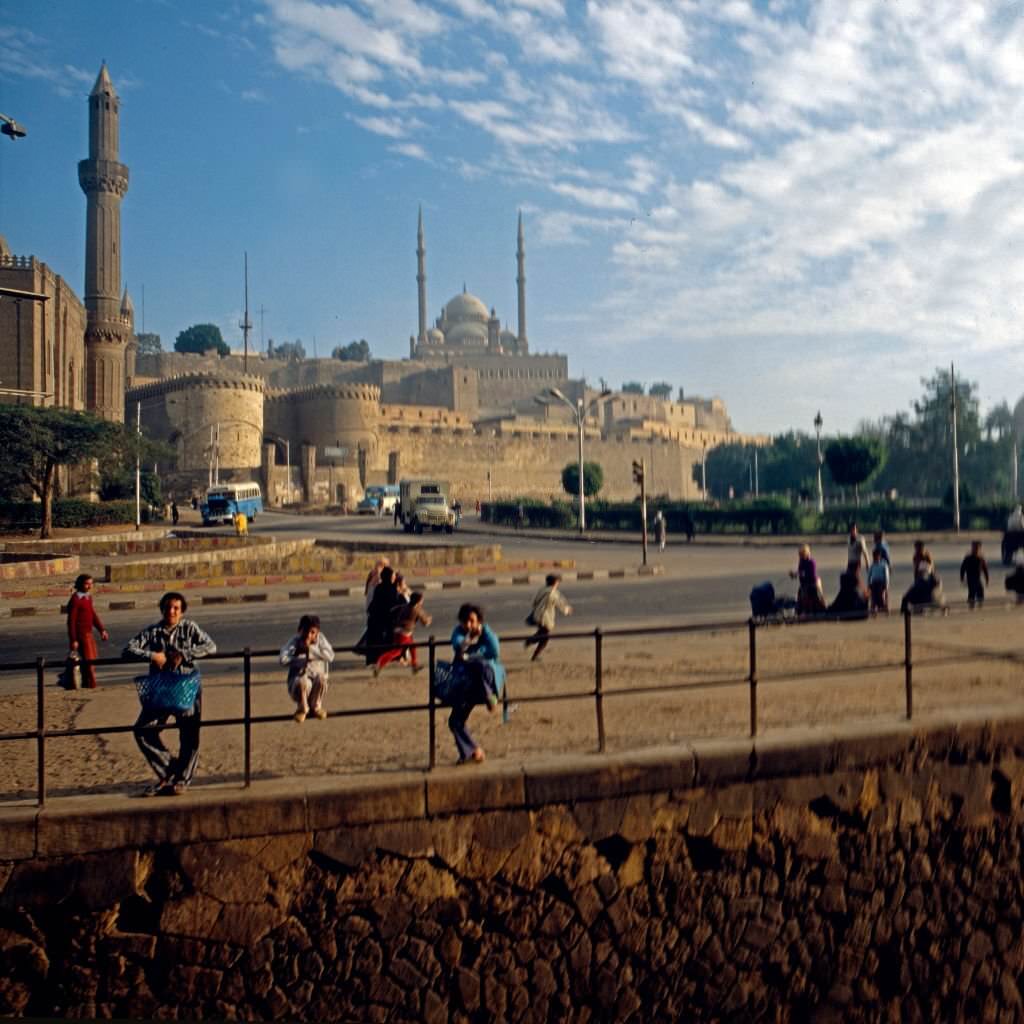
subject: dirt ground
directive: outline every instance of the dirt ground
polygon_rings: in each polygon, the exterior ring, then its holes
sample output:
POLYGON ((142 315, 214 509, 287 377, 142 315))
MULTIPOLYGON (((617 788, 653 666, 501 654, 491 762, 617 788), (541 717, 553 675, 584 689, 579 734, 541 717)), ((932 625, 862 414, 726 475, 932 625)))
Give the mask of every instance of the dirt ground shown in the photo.
MULTIPOLYGON (((749 735, 748 638, 746 626, 712 631, 623 637, 605 635, 602 646, 604 713, 609 751, 709 737, 736 737, 749 735), (669 691, 682 683, 691 689, 669 691)), ((775 626, 758 629, 759 735, 798 725, 827 727, 859 721, 894 722, 905 717, 903 619, 895 616, 862 622, 775 626)), ((428 675, 393 665, 376 680, 351 654, 341 654, 331 677, 327 721, 257 723, 253 727, 253 778, 373 773, 426 768, 429 740, 427 711, 399 709, 427 703, 428 675), (373 706, 390 709, 387 714, 352 715, 373 706)), ((566 639, 551 642, 541 662, 531 664, 521 642, 505 641, 502 655, 508 669, 508 717, 476 709, 469 725, 491 761, 517 762, 555 753, 596 751, 595 639, 566 639)), ((1024 694, 1024 666, 1017 639, 1023 610, 1004 605, 913 618, 914 713, 1015 702, 1024 694)), ((46 774, 49 797, 106 792, 133 793, 151 778, 130 734, 47 739, 46 774)), ((204 730, 196 785, 238 786, 243 766, 243 727, 209 725, 214 719, 241 716, 244 707, 241 665, 210 661, 204 668, 204 730)), ((130 725, 139 711, 129 665, 100 669, 101 688, 67 693, 46 680, 46 721, 48 730, 130 725)), ((3 742, 0 805, 30 804, 35 794, 37 742, 33 739, 3 742)), ((267 657, 254 662, 252 696, 254 716, 291 716, 283 670, 267 657)), ((35 729, 35 694, 7 698, 0 702, 0 733, 35 729)), ((456 756, 444 709, 437 709, 437 764, 452 764, 456 756)), ((178 739, 172 730, 165 734, 173 749, 178 739)))

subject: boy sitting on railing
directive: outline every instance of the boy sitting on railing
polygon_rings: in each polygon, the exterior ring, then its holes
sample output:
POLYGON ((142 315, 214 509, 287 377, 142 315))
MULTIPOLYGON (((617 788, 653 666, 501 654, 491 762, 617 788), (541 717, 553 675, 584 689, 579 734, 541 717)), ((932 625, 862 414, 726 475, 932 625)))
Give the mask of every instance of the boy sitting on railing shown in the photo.
POLYGON ((296 704, 297 709, 293 716, 296 722, 304 722, 310 711, 319 719, 325 719, 327 715, 323 702, 327 687, 329 666, 335 655, 331 644, 321 632, 319 616, 314 615, 303 615, 299 621, 296 635, 280 650, 280 663, 289 666, 287 685, 289 694, 296 704))

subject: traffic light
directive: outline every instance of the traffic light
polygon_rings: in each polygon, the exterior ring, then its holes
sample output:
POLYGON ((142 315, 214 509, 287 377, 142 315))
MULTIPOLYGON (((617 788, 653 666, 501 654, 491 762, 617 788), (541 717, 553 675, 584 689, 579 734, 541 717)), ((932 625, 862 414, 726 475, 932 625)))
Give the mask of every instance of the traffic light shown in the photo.
POLYGON ((633 479, 636 484, 642 485, 644 481, 644 465, 642 461, 632 461, 632 467, 633 479))

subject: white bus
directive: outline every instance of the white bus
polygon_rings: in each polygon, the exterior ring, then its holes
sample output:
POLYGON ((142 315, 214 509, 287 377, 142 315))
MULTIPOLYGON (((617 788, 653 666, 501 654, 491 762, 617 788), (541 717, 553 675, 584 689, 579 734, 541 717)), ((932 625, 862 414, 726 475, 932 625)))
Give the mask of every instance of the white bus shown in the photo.
POLYGON ((241 510, 251 522, 263 509, 261 491, 257 482, 247 482, 220 484, 208 489, 205 500, 201 506, 203 525, 211 525, 219 523, 232 523, 234 516, 241 510))

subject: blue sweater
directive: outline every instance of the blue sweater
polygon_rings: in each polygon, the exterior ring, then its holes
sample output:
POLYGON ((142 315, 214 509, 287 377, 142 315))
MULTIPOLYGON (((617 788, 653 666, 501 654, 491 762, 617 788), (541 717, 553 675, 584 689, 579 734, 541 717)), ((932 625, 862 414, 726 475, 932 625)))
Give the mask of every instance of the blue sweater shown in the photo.
POLYGON ((468 632, 459 623, 452 632, 451 643, 456 656, 463 653, 466 658, 486 660, 491 666, 494 672, 496 690, 499 695, 504 691, 506 670, 500 660, 500 645, 497 635, 484 623, 480 637, 474 642, 465 647, 468 632))

